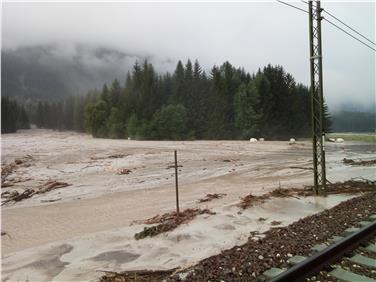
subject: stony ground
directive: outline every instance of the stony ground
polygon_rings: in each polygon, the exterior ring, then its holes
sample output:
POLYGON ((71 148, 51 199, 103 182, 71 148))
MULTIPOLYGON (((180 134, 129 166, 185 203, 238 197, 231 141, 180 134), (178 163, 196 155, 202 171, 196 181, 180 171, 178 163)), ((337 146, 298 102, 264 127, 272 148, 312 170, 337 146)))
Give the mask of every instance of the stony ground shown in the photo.
MULTIPOLYGON (((251 236, 249 240, 246 244, 227 250, 216 256, 211 257, 202 261, 195 266, 185 271, 187 281, 255 281, 257 276, 269 268, 285 266, 288 258, 297 255, 307 256, 312 253, 311 248, 313 245, 324 242, 329 238, 335 235, 340 236, 344 230, 354 225, 358 222, 366 219, 372 214, 376 213, 376 192, 372 192, 347 201, 338 205, 333 208, 311 216, 302 219, 286 227, 280 228, 273 228, 265 233, 265 238, 255 238, 251 236)), ((179 281, 182 276, 177 275, 170 280, 179 281)))

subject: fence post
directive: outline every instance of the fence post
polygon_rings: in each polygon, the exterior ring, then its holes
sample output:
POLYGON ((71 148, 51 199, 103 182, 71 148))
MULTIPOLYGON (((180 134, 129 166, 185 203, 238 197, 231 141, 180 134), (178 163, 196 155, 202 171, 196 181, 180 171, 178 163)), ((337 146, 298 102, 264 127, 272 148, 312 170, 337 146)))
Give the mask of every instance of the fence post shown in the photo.
POLYGON ((175 161, 175 179, 176 195, 176 206, 177 214, 177 218, 179 218, 179 201, 178 184, 178 171, 177 156, 177 152, 175 149, 174 153, 175 161))

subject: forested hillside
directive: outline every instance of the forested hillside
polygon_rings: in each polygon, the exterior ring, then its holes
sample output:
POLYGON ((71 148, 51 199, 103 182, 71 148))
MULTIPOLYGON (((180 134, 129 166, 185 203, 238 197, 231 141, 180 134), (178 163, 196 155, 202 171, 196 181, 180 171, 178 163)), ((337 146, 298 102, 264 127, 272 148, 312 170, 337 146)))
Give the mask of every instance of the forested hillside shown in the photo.
POLYGON ((2 58, 1 63, 2 72, 1 73, 1 91, 3 96, 7 96, 19 100, 53 100, 58 101, 72 95, 77 95, 86 93, 89 89, 101 88, 106 81, 110 81, 115 77, 119 77, 127 72, 132 66, 135 60, 141 58, 134 55, 127 54, 117 50, 97 47, 93 48, 86 46, 74 46, 67 48, 55 45, 41 45, 37 46, 32 46, 20 47, 16 49, 6 49, 1 51, 2 58))
POLYGON ((141 64, 136 63, 126 77, 125 83, 115 79, 110 86, 104 85, 102 91, 91 91, 84 97, 71 97, 59 102, 40 102, 29 108, 31 120, 39 127, 90 132, 95 137, 151 139, 246 139, 252 137, 262 137, 270 139, 283 139, 310 135, 310 98, 308 88, 295 82, 292 76, 284 71, 283 67, 268 65, 254 74, 247 73, 242 69, 233 67, 228 61, 219 66, 214 66, 208 74, 203 71, 197 61, 193 63, 189 60, 184 64, 179 61, 173 73, 158 74, 152 65, 146 61, 141 64))
POLYGON ((1 133, 11 133, 15 132, 19 129, 30 129, 29 119, 23 106, 15 101, 13 101, 6 97, 1 97, 1 133))
POLYGON ((336 132, 376 132, 376 112, 368 112, 346 111, 340 111, 333 114, 333 131, 336 132))

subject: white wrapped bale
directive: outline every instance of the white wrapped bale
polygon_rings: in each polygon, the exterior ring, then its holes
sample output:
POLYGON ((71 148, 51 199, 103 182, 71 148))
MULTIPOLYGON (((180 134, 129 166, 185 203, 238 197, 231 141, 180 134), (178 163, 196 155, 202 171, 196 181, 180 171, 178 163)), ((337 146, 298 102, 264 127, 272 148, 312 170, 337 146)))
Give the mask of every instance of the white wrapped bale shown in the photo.
POLYGON ((342 138, 337 138, 335 142, 338 143, 343 143, 344 141, 344 139, 342 138))
POLYGON ((296 142, 295 138, 290 138, 289 144, 295 144, 296 142))
POLYGON ((257 141, 257 139, 255 138, 250 138, 250 142, 252 143, 256 143, 257 141))
POLYGON ((263 138, 259 138, 260 143, 261 142, 265 141, 265 139, 263 138))

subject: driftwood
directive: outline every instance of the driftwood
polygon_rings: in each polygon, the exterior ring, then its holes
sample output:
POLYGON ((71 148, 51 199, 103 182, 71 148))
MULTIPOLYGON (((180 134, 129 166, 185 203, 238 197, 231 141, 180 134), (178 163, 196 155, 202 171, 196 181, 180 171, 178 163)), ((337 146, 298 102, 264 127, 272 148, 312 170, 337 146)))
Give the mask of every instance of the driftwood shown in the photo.
MULTIPOLYGON (((280 187, 268 193, 259 196, 255 196, 250 194, 242 198, 240 203, 238 205, 241 209, 245 209, 254 205, 255 204, 264 202, 272 197, 278 197, 276 198, 287 197, 291 197, 298 198, 298 196, 314 196, 315 194, 313 186, 307 186, 303 189, 297 188, 286 188, 284 189, 280 187)), ((343 182, 338 182, 334 183, 328 182, 326 194, 348 194, 361 193, 372 192, 376 191, 376 181, 372 181, 361 177, 357 177, 343 182)))
POLYGON ((62 200, 62 198, 58 198, 56 199, 42 200, 41 199, 41 203, 45 203, 54 202, 62 200))
MULTIPOLYGON (((167 169, 175 168, 175 165, 170 165, 165 168, 167 169)), ((180 167, 183 167, 183 165, 177 165, 178 169, 180 167)))
MULTIPOLYGON (((326 186, 326 194, 350 194, 361 193, 372 192, 376 191, 376 181, 372 181, 361 177, 357 177, 343 182, 328 183, 326 186)), ((304 190, 298 194, 308 196, 315 195, 314 188, 313 186, 306 186, 304 190)))
POLYGON ((148 224, 154 224, 159 223, 158 225, 150 227, 145 227, 143 231, 135 234, 135 239, 137 240, 142 239, 146 237, 152 237, 162 233, 170 231, 176 228, 180 225, 188 222, 192 220, 197 216, 203 214, 207 214, 212 215, 216 213, 206 209, 187 209, 180 212, 178 218, 176 212, 166 213, 162 215, 158 215, 144 221, 141 223, 148 224))
POLYGON ((89 159, 94 160, 110 159, 113 158, 111 159, 118 158, 123 158, 128 156, 130 154, 114 154, 112 155, 100 157, 92 157, 89 159))
POLYGON ((158 281, 162 281, 172 275, 178 268, 166 270, 137 270, 120 272, 118 273, 113 271, 101 270, 97 270, 97 271, 106 273, 100 278, 100 282, 131 282, 158 281))
POLYGON ((131 173, 132 171, 130 169, 122 168, 124 169, 120 169, 118 172, 118 174, 122 175, 131 173))
POLYGON ((37 195, 38 194, 42 194, 50 191, 53 190, 60 188, 66 187, 72 185, 64 182, 56 181, 54 181, 50 180, 41 186, 35 191, 37 195))
POLYGON ((72 184, 69 184, 64 182, 54 181, 51 180, 36 188, 29 188, 22 192, 23 193, 18 193, 16 190, 9 192, 9 196, 7 192, 2 193, 2 197, 4 196, 8 196, 8 198, 1 204, 3 205, 9 202, 17 202, 31 197, 37 194, 41 194, 60 188, 66 187, 72 184))
POLYGON ((2 187, 4 187, 3 185, 7 179, 7 177, 11 174, 20 166, 26 167, 30 166, 30 163, 28 163, 34 159, 32 156, 28 155, 24 156, 24 157, 16 159, 11 163, 2 165, 1 168, 1 181, 2 187))
POLYGON ((228 194, 222 193, 215 193, 213 194, 208 194, 203 198, 198 201, 199 203, 213 201, 211 200, 218 199, 223 198, 223 197, 227 195, 228 194))
POLYGON ((240 160, 241 159, 225 159, 221 161, 225 162, 236 162, 240 160))
POLYGON ((369 166, 376 165, 376 159, 370 160, 356 160, 344 158, 343 161, 344 164, 356 166, 369 166))
POLYGON ((290 197, 299 198, 295 195, 299 195, 303 194, 304 196, 304 189, 294 188, 282 188, 280 187, 268 193, 260 195, 261 196, 255 196, 251 194, 249 194, 241 199, 241 201, 238 205, 241 209, 245 209, 254 205, 255 204, 262 203, 269 199, 273 197, 278 198, 290 197))
POLYGON ((296 166, 291 166, 288 168, 295 169, 309 170, 313 170, 313 168, 312 167, 308 167, 296 166))
POLYGON ((24 192, 20 194, 17 191, 16 195, 10 197, 1 204, 3 205, 9 202, 13 201, 15 202, 32 197, 35 193, 35 190, 31 188, 29 188, 24 191, 24 192))
POLYGON ((241 201, 238 205, 241 209, 245 209, 252 206, 257 203, 262 203, 266 200, 270 198, 270 195, 268 194, 264 194, 260 196, 255 196, 251 194, 248 194, 248 195, 242 198, 241 201))

